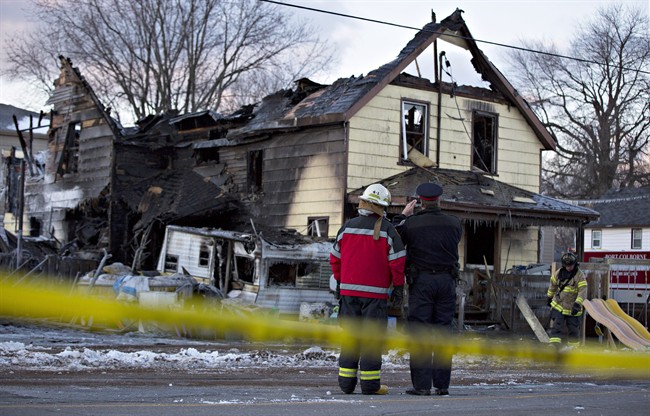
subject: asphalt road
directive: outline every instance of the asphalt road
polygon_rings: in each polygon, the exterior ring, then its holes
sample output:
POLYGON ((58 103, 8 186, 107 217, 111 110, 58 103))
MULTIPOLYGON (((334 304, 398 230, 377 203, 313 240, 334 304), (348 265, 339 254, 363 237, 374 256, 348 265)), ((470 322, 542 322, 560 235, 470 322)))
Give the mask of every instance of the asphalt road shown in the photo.
POLYGON ((630 416, 650 414, 650 367, 646 378, 630 379, 621 374, 610 373, 600 377, 590 374, 564 374, 546 364, 514 359, 482 357, 455 357, 449 397, 420 397, 403 394, 411 384, 407 362, 383 367, 382 382, 390 387, 388 396, 369 396, 360 394, 344 395, 337 386, 337 365, 335 360, 282 365, 285 361, 268 358, 283 354, 290 356, 310 345, 258 345, 228 342, 212 342, 174 338, 153 338, 136 334, 126 336, 46 328, 42 329, 0 324, 0 345, 29 344, 31 348, 0 351, 0 416, 43 415, 107 415, 149 416, 256 415, 284 416, 323 415, 333 416, 382 415, 428 415, 433 414, 481 416, 525 415, 530 416, 601 415, 630 416), (65 349, 80 351, 87 349, 102 354, 111 351, 127 352, 142 351, 177 354, 183 347, 226 352, 236 346, 244 358, 248 348, 263 360, 237 361, 226 366, 207 368, 196 361, 177 363, 170 359, 152 367, 108 367, 92 368, 92 363, 78 368, 69 364, 59 367, 47 360, 65 349))
POLYGON ((403 390, 410 386, 408 369, 384 372, 382 378, 391 388, 386 396, 346 395, 340 392, 336 383, 336 369, 317 368, 263 369, 242 368, 218 373, 197 373, 132 370, 68 372, 8 371, 0 375, 0 414, 5 415, 174 415, 267 415, 271 416, 326 415, 423 415, 428 414, 463 415, 541 415, 646 415, 650 406, 650 381, 580 379, 557 381, 550 380, 546 371, 537 378, 534 371, 528 371, 524 381, 492 383, 480 381, 480 373, 464 373, 446 397, 421 397, 406 395, 403 390))

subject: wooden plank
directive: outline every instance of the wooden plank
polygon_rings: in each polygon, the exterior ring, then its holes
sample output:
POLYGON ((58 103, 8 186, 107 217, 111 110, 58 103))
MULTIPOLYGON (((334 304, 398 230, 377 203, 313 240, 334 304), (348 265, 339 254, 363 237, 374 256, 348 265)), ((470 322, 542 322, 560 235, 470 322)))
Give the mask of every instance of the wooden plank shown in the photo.
POLYGON ((549 343, 550 341, 549 337, 544 328, 535 315, 524 296, 520 292, 516 299, 516 304, 524 316, 529 325, 534 332, 540 342, 545 343, 549 343))

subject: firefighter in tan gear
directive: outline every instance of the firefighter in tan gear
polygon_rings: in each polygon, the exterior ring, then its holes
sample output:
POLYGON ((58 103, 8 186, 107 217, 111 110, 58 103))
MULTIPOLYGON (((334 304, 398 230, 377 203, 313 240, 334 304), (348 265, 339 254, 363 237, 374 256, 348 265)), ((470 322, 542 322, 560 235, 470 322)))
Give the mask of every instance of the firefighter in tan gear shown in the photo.
POLYGON ((551 276, 550 283, 547 293, 547 303, 551 308, 551 317, 553 324, 550 334, 550 343, 559 348, 562 343, 562 337, 566 328, 568 334, 567 343, 568 347, 576 347, 580 345, 579 330, 582 318, 582 305, 587 295, 588 284, 584 272, 579 269, 576 256, 569 251, 561 257, 562 266, 555 275, 551 276))

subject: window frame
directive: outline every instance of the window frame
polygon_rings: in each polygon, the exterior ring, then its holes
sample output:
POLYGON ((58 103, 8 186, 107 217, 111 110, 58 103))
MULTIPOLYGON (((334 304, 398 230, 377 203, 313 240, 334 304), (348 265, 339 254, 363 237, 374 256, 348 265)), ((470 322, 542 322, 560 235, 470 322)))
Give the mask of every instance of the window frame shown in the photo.
POLYGON ((422 144, 421 148, 416 147, 416 150, 420 151, 422 154, 428 157, 429 152, 430 104, 429 102, 402 98, 400 105, 400 129, 399 162, 404 163, 409 161, 408 154, 408 133, 413 134, 422 134, 422 144), (422 132, 410 131, 407 132, 406 113, 407 115, 406 107, 407 105, 419 107, 423 107, 424 114, 422 118, 423 120, 422 132))
POLYGON ((270 288, 277 288, 297 290, 314 289, 320 290, 329 288, 329 282, 332 271, 331 266, 328 260, 320 259, 288 259, 274 258, 268 260, 268 277, 266 286, 270 288), (279 276, 280 280, 276 280, 275 276, 279 276))
POLYGON ((642 249, 643 245, 642 238, 642 229, 640 228, 632 228, 631 231, 631 249, 642 249), (638 246, 635 246, 635 240, 638 240, 638 246), (638 238, 635 238, 635 233, 637 233, 638 231, 638 238))
POLYGON ((593 229, 591 232, 591 248, 596 249, 601 249, 602 247, 602 230, 598 229, 593 229), (599 236, 597 240, 594 236, 597 232, 599 236), (598 245, 594 244, 595 241, 598 241, 598 245))
POLYGON ((311 216, 307 218, 308 222, 308 235, 315 237, 324 238, 328 238, 329 220, 329 216, 311 216), (318 230, 315 230, 314 224, 318 223, 318 230))
POLYGON ((75 174, 79 172, 80 156, 80 137, 82 129, 82 124, 79 122, 70 122, 67 126, 66 136, 63 144, 63 148, 59 156, 57 170, 57 174, 62 177, 66 175, 75 174))
POLYGON ((498 152, 498 143, 499 139, 498 135, 499 127, 499 114, 497 113, 480 110, 472 110, 472 125, 471 161, 471 168, 476 168, 487 173, 494 174, 498 172, 497 160, 498 152), (477 149, 476 140, 476 136, 478 133, 478 121, 485 119, 493 119, 492 132, 492 150, 490 156, 490 166, 481 166, 478 162, 478 160, 483 160, 483 163, 486 163, 481 156, 480 159, 477 154, 479 149, 477 149))

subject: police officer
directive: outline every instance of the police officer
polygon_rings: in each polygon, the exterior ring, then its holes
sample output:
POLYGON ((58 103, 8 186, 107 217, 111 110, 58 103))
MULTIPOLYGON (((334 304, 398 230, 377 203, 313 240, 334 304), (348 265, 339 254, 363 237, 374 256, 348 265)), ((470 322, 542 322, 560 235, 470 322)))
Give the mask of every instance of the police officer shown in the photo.
POLYGON ((568 332, 567 347, 579 347, 579 330, 582 318, 582 305, 587 296, 588 284, 584 272, 579 269, 576 256, 572 252, 567 252, 561 258, 562 266, 555 275, 551 276, 549 287, 547 293, 547 303, 551 308, 551 317, 553 321, 553 326, 550 333, 550 344, 560 349, 562 343, 562 338, 565 326, 568 332))
MULTIPOLYGON (((423 210, 413 213, 418 199, 408 203, 401 214, 395 217, 396 227, 407 250, 407 281, 409 285, 408 322, 411 329, 433 326, 436 329, 450 331, 455 312, 456 290, 456 282, 458 275, 458 247, 463 231, 459 219, 441 212, 439 201, 443 191, 442 187, 433 183, 423 183, 417 187, 416 192, 423 210)), ((413 388, 405 392, 414 395, 430 395, 432 384, 436 395, 447 395, 451 376, 452 354, 447 351, 433 351, 429 348, 418 348, 411 351, 410 368, 413 388)))

